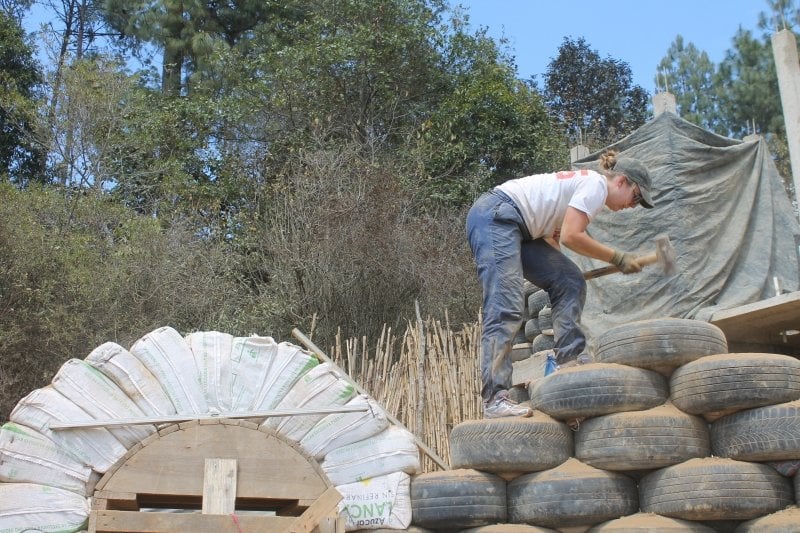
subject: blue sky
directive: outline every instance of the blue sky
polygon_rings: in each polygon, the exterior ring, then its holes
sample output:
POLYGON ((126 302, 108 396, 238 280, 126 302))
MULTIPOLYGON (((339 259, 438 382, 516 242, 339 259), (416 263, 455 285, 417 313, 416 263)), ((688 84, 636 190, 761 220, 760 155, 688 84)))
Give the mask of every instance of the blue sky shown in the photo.
POLYGON ((549 62, 556 56, 565 36, 574 39, 583 37, 592 50, 596 50, 602 58, 610 57, 626 62, 631 68, 634 82, 653 94, 656 89, 654 78, 657 66, 678 34, 709 55, 710 60, 718 64, 732 46, 732 39, 740 26, 761 35, 757 25, 758 13, 769 10, 765 0, 462 0, 450 0, 450 6, 462 5, 469 15, 472 27, 485 26, 493 38, 505 37, 510 40, 509 48, 516 61, 519 77, 526 79, 535 75, 540 82, 549 62))

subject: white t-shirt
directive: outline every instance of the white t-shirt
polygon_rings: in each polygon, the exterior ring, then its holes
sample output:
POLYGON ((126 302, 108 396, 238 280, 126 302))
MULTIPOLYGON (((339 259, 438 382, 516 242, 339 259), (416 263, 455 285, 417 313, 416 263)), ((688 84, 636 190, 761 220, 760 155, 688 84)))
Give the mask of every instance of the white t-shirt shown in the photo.
POLYGON ((532 239, 551 236, 560 229, 568 206, 575 208, 586 214, 591 221, 604 206, 608 193, 606 178, 594 170, 583 169, 574 171, 565 171, 553 173, 533 175, 508 181, 496 187, 508 195, 518 206, 532 239))

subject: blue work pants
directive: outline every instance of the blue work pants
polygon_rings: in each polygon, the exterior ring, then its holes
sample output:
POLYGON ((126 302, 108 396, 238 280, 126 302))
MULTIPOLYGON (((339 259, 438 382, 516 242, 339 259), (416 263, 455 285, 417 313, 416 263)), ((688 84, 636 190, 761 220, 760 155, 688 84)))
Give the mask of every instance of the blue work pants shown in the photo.
POLYGON ((520 213, 510 198, 500 191, 494 190, 484 194, 474 203, 467 216, 466 223, 467 236, 476 262, 478 276, 483 290, 483 314, 481 352, 482 398, 488 402, 498 391, 510 389, 512 382, 512 362, 510 354, 513 341, 522 324, 525 304, 523 278, 547 291, 551 302, 556 360, 561 364, 574 359, 585 350, 586 339, 578 324, 586 298, 586 284, 581 271, 575 263, 543 239, 531 239, 520 213))

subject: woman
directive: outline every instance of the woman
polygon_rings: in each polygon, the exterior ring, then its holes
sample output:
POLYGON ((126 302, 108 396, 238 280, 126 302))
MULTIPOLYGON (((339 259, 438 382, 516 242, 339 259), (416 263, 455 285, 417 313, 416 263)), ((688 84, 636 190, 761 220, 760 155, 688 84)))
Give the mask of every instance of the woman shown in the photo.
POLYGON ((482 371, 482 397, 484 401, 484 418, 532 415, 529 408, 520 406, 508 398, 512 375, 511 348, 514 337, 521 326, 524 306, 523 278, 548 292, 552 310, 556 361, 562 367, 578 364, 578 356, 585 351, 586 339, 578 324, 585 300, 586 284, 580 268, 560 251, 560 244, 581 255, 615 264, 625 275, 642 270, 633 255, 613 249, 595 240, 585 232, 589 224, 604 205, 614 212, 638 205, 652 209, 651 179, 645 166, 635 159, 617 156, 616 152, 608 151, 599 158, 600 172, 586 169, 528 176, 508 181, 481 196, 473 205, 466 219, 467 234, 483 290, 482 371))

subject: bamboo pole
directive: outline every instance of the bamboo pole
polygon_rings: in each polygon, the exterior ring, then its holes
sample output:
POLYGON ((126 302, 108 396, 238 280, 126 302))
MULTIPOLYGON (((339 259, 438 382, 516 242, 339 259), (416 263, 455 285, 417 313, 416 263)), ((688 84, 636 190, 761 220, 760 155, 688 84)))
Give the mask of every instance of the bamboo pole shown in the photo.
MULTIPOLYGON (((324 361, 335 365, 331 359, 318 347, 296 328, 294 328, 291 333, 306 346, 305 347, 315 353, 324 361)), ((412 432, 417 445, 444 470, 449 469, 445 462, 424 442, 415 434, 412 432)), ((347 374, 343 372, 345 377, 356 389, 360 393, 369 396, 367 392, 347 374)), ((390 412, 386 411, 386 416, 392 423, 403 428, 408 428, 390 412)))

